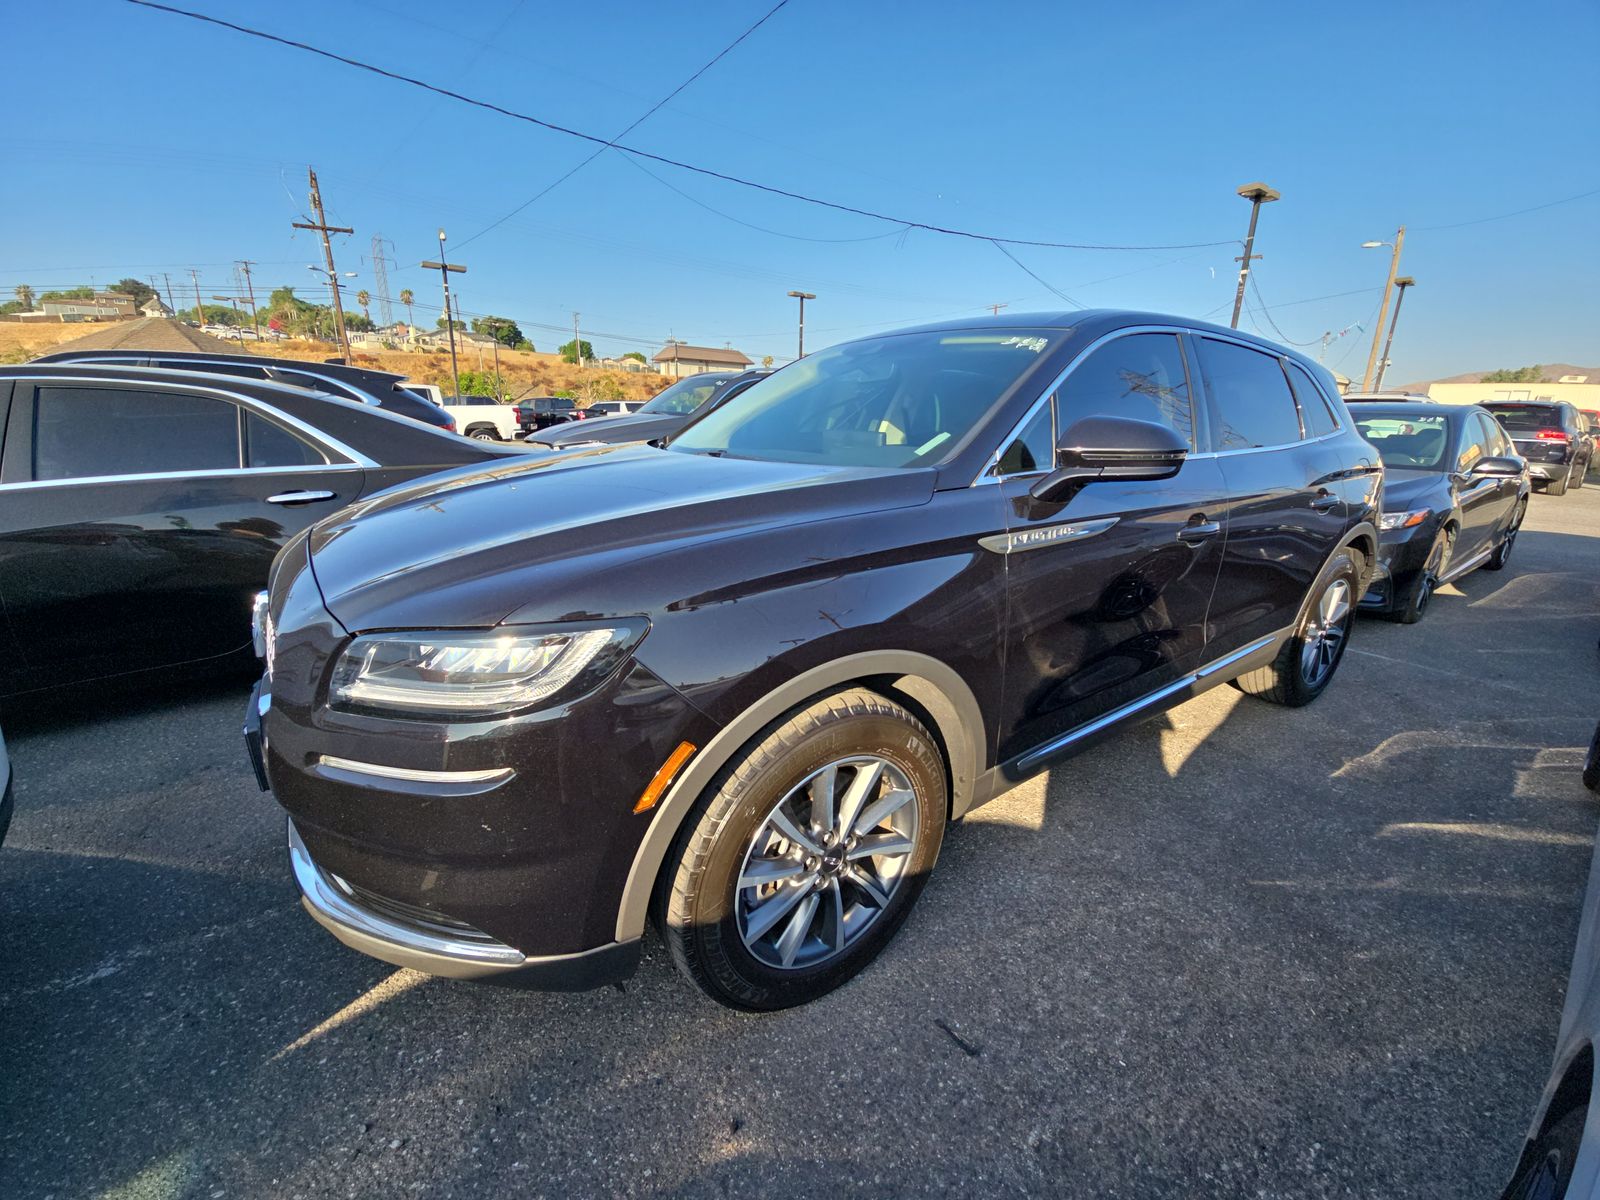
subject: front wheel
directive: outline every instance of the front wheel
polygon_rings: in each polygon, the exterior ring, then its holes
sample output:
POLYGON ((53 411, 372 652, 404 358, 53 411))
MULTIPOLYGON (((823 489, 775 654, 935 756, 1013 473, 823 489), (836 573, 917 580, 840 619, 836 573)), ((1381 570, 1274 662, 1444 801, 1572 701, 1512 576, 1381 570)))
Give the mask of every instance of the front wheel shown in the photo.
POLYGON ((1353 625, 1361 574, 1356 552, 1347 547, 1338 550, 1314 584, 1310 600, 1292 637, 1288 638, 1272 663, 1233 679, 1233 686, 1257 698, 1295 708, 1311 703, 1325 690, 1341 663, 1353 625))
POLYGON ((1519 1170, 1503 1194, 1502 1200, 1562 1200, 1567 1194, 1580 1147, 1587 1114, 1587 1108, 1579 1107, 1566 1113, 1549 1128, 1525 1154, 1519 1170))
POLYGON ((1446 527, 1436 537, 1423 568, 1413 580, 1404 595, 1398 598, 1396 606, 1390 613, 1391 618, 1403 624, 1413 624, 1421 620, 1427 609, 1440 579, 1447 569, 1453 552, 1454 532, 1446 527))
POLYGON ((844 984, 878 955, 905 920, 937 858, 948 809, 944 765, 936 741, 911 713, 874 692, 853 689, 824 699, 772 725, 714 782, 687 821, 658 893, 657 916, 674 961, 707 995, 734 1008, 774 1011, 811 1001, 844 984))

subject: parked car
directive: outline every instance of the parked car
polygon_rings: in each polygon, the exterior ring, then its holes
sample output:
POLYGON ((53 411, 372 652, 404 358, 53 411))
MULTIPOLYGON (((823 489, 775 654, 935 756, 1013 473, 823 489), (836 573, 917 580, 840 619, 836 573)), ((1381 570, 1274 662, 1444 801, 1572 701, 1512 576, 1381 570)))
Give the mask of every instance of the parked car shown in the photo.
POLYGON ((244 354, 233 355, 196 352, 167 352, 124 350, 60 351, 33 359, 34 363, 145 366, 272 381, 326 393, 370 405, 428 424, 455 431, 453 419, 427 398, 414 391, 400 375, 346 365, 342 363, 321 363, 244 354))
POLYGON ((1551 496, 1562 496, 1569 487, 1582 488, 1587 469, 1594 454, 1594 438, 1587 432, 1585 422, 1576 407, 1567 402, 1516 402, 1486 401, 1481 406, 1496 418, 1513 440, 1518 454, 1525 458, 1533 481, 1551 496))
POLYGON ((502 404, 492 396, 466 395, 448 397, 444 409, 456 422, 458 428, 466 437, 486 441, 514 441, 519 431, 519 421, 514 406, 502 404))
POLYGON ((0 696, 213 658, 248 663, 248 613, 278 548, 313 521, 374 492, 440 469, 529 457, 526 450, 485 446, 365 404, 272 382, 121 365, 34 364, 0 368, 0 657, 0 696))
POLYGON ((1337 671, 1376 550, 1382 468, 1318 364, 1257 337, 1178 317, 1091 311, 949 323, 832 346, 765 378, 661 447, 639 442, 454 472, 394 490, 317 526, 279 555, 262 617, 266 672, 247 714, 264 777, 290 817, 291 864, 309 912, 341 940, 378 958, 439 974, 571 987, 614 981, 632 971, 652 912, 675 961, 707 994, 736 1007, 773 1010, 824 995, 869 963, 903 923, 937 858, 946 823, 1110 732, 1228 680, 1252 696, 1295 707, 1317 699, 1337 671))
POLYGON ((605 417, 631 415, 639 410, 645 402, 641 401, 621 400, 617 401, 598 401, 590 404, 586 410, 590 419, 605 417))
POLYGON ((662 391, 632 416, 607 420, 604 424, 554 429, 530 440, 547 447, 568 447, 584 444, 611 444, 668 437, 682 428, 696 415, 710 412, 771 373, 764 368, 751 371, 703 373, 681 380, 662 391))
POLYGON ((518 402, 514 407, 520 433, 525 436, 568 421, 587 419, 588 414, 572 398, 556 397, 539 397, 518 402))
POLYGON ((1395 391, 1383 392, 1375 391, 1373 392, 1349 392, 1344 394, 1343 399, 1346 404, 1375 402, 1382 403, 1407 402, 1418 402, 1435 403, 1425 395, 1395 391))
POLYGON ((14 791, 13 776, 3 736, 0 732, 0 842, 3 842, 14 812, 14 791))
POLYGON ((1480 407, 1411 402, 1365 403, 1351 413, 1359 433, 1379 452, 1386 468, 1378 566, 1360 606, 1404 623, 1420 621, 1437 586, 1455 580, 1478 567, 1498 571, 1506 566, 1525 515, 1531 486, 1525 463, 1495 420, 1480 407))

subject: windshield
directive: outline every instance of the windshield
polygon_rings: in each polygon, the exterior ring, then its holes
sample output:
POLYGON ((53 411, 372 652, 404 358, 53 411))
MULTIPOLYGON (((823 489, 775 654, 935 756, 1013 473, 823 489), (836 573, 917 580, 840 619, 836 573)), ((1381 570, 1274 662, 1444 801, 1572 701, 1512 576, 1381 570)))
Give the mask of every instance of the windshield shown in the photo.
POLYGON ((949 331, 901 335, 836 346, 805 358, 764 379, 685 429, 671 444, 674 449, 780 461, 848 466, 911 467, 935 463, 961 444, 974 427, 1066 336, 1065 332, 949 331))
POLYGON ((1442 470, 1449 441, 1447 419, 1442 416, 1365 416, 1358 411, 1353 414, 1359 434, 1377 450, 1386 467, 1431 470, 1442 470))
POLYGON ((1487 404, 1482 406, 1492 413, 1504 428, 1515 431, 1533 431, 1562 427, 1560 410, 1552 405, 1487 404))
POLYGON ((689 377, 671 385, 639 409, 639 413, 678 415, 686 415, 694 412, 709 399, 715 390, 732 376, 718 374, 689 377))

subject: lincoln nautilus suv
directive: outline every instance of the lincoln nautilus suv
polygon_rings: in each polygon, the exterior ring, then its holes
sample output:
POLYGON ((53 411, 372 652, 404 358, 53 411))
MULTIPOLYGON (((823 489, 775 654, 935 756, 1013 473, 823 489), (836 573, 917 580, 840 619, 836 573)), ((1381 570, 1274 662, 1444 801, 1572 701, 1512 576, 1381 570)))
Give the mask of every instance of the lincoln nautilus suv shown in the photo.
POLYGON ((446 472, 359 501, 308 530, 282 550, 255 619, 266 671, 246 714, 246 738, 259 778, 287 811, 291 866, 309 913, 344 943, 381 959, 437 974, 551 987, 591 987, 627 976, 653 921, 678 965, 715 1000, 750 1010, 783 1008, 828 993, 870 962, 904 923, 936 862, 949 822, 1115 730, 1221 683, 1293 707, 1314 701, 1337 671, 1376 558, 1383 469, 1319 365, 1260 338, 1182 318, 1117 310, 944 323, 837 345, 791 364, 663 440, 558 450, 446 472))

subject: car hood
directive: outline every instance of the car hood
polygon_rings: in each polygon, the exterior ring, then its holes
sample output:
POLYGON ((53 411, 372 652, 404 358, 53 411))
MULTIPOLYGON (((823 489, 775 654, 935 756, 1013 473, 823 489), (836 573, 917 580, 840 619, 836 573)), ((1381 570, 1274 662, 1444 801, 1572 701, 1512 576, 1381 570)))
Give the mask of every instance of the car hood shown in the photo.
POLYGON ((688 416, 672 414, 634 414, 625 416, 605 417, 565 423, 539 433, 531 440, 536 444, 559 446, 596 442, 614 444, 631 441, 651 440, 674 433, 686 423, 688 416))
POLYGON ((1443 471, 1422 470, 1390 467, 1385 469, 1383 491, 1383 504, 1385 511, 1404 511, 1417 506, 1419 502, 1426 503, 1431 493, 1448 491, 1448 475, 1443 471))
MULTIPOLYGON (((634 444, 524 454, 517 460, 447 472, 361 500, 315 527, 310 541, 311 563, 328 608, 347 630, 492 626, 531 604, 562 618, 618 616, 591 602, 610 568, 636 569, 643 558, 702 551, 703 545, 780 527, 926 503, 933 493, 936 471, 828 467, 693 454, 634 444)), ((694 590, 692 553, 671 572, 663 571, 661 587, 694 590)), ((639 596, 632 612, 647 611, 650 598, 639 596)))

